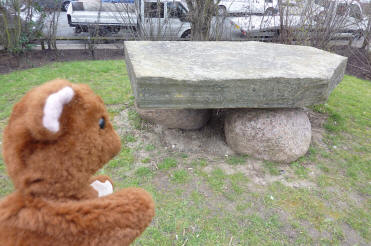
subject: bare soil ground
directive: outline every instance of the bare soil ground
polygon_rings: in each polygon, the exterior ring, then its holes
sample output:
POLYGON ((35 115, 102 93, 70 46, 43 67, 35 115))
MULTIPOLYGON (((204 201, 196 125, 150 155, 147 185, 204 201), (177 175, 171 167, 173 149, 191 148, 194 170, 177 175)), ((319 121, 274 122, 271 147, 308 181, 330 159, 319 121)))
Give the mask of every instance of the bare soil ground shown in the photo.
MULTIPOLYGON (((222 170, 228 175, 232 175, 238 173, 243 173, 254 183, 259 186, 264 186, 280 180, 286 186, 297 188, 302 187, 314 187, 315 184, 306 180, 286 181, 294 177, 293 169, 288 165, 284 164, 279 164, 279 171, 281 175, 271 175, 264 170, 263 161, 250 157, 243 157, 243 162, 248 165, 232 165, 225 162, 229 157, 238 156, 226 143, 224 133, 224 117, 225 113, 217 110, 214 111, 210 120, 206 126, 198 130, 169 129, 160 125, 140 120, 140 125, 132 123, 130 116, 134 110, 133 108, 127 108, 119 113, 114 120, 115 125, 118 132, 121 137, 127 140, 127 146, 131 149, 135 150, 135 159, 140 160, 151 159, 147 166, 152 167, 158 163, 171 152, 182 153, 190 160, 204 159, 213 165, 206 165, 203 169, 206 173, 210 173, 217 168, 222 170), (155 154, 148 155, 148 151, 142 145, 144 144, 163 149, 155 154)), ((324 132, 323 125, 327 120, 327 116, 313 111, 309 109, 305 109, 312 126, 312 143, 317 146, 327 146, 322 142, 324 132)), ((318 173, 313 172, 312 175, 317 177, 318 173)), ((138 164, 143 167, 143 162, 138 164)))

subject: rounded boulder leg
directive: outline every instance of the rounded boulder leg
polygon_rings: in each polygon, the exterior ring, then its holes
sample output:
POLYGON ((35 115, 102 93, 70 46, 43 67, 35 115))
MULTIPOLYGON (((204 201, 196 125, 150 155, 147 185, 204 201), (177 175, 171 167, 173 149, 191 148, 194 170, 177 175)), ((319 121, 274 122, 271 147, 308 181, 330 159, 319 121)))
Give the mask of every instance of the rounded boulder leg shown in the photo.
POLYGON ((175 128, 187 130, 194 130, 199 129, 206 125, 211 115, 211 111, 207 109, 141 109, 136 106, 136 110, 140 117, 151 122, 164 126, 171 129, 175 128))
POLYGON ((258 159, 284 163, 290 163, 305 155, 309 148, 311 140, 311 124, 305 112, 299 109, 241 109, 239 110, 232 110, 227 115, 224 128, 227 144, 236 152, 242 154, 247 154, 258 159))

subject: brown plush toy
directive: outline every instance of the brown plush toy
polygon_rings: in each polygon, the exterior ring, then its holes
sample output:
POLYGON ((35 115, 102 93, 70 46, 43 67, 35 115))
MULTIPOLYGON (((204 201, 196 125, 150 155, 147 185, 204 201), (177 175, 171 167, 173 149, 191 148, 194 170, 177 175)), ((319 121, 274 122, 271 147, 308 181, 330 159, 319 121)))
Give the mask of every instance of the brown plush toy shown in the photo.
POLYGON ((0 246, 22 246, 97 245, 101 246, 128 245, 146 229, 154 215, 154 204, 150 195, 142 189, 136 188, 123 189, 112 194, 113 188, 111 180, 106 176, 92 177, 99 169, 119 152, 121 147, 120 139, 114 130, 103 102, 87 85, 70 83, 64 80, 55 80, 29 91, 14 107, 8 125, 5 129, 3 137, 3 155, 8 172, 15 186, 15 191, 0 201, 0 246))

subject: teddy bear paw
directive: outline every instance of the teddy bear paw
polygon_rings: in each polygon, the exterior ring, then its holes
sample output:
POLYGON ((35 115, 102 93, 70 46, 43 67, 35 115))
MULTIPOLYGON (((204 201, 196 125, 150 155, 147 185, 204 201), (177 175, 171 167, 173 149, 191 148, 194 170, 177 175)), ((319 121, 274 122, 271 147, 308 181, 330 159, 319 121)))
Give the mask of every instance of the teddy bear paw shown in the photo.
POLYGON ((108 195, 113 193, 113 187, 110 181, 106 180, 105 182, 102 182, 98 180, 95 180, 94 182, 90 184, 98 193, 99 198, 100 197, 108 195))

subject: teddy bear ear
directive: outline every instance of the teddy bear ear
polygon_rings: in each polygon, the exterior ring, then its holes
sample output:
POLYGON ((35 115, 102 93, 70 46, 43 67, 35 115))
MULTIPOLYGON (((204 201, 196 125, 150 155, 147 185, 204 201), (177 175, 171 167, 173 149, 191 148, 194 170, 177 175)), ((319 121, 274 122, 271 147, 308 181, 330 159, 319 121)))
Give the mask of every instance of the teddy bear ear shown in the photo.
POLYGON ((67 86, 48 96, 45 102, 43 110, 43 114, 42 123, 44 128, 53 133, 57 133, 60 129, 60 118, 62 114, 64 106, 70 102, 74 96, 74 90, 69 86, 67 86))

